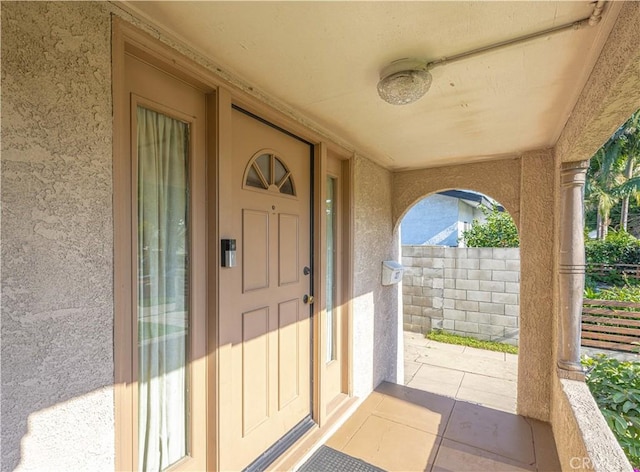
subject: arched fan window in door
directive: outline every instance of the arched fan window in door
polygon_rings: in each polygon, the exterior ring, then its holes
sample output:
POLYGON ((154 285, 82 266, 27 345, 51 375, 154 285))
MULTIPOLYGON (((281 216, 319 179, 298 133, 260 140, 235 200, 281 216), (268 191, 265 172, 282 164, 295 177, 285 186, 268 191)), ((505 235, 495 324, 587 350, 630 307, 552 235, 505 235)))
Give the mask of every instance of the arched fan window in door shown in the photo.
POLYGON ((260 151, 249 163, 245 172, 244 183, 245 187, 249 187, 292 196, 296 196, 293 178, 289 170, 282 160, 270 151, 260 151))

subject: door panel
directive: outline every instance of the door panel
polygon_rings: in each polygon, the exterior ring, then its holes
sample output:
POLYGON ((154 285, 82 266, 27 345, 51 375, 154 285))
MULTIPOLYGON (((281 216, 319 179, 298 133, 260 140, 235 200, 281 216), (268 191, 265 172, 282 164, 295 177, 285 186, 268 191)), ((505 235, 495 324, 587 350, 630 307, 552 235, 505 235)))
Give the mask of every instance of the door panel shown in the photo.
POLYGON ((267 289, 269 285, 269 213, 265 211, 247 209, 243 209, 242 212, 243 219, 242 224, 242 253, 243 292, 248 292, 261 289, 267 289))
POLYGON ((299 260, 299 241, 300 237, 299 230, 299 218, 297 215, 279 214, 279 245, 278 249, 279 271, 279 285, 281 286, 298 283, 300 281, 299 260))
POLYGON ((299 396, 299 370, 298 353, 300 348, 299 343, 299 302, 296 298, 279 304, 279 326, 278 339, 279 343, 278 356, 278 364, 279 370, 278 374, 279 388, 278 395, 280 411, 289 403, 299 396))
POLYGON ((252 395, 243 394, 242 403, 243 435, 247 434, 269 418, 269 411, 269 307, 264 307, 244 314, 243 313, 242 372, 243 387, 252 395))
POLYGON ((246 467, 302 420, 309 416, 311 402, 310 307, 303 302, 304 295, 310 293, 310 276, 303 274, 304 266, 310 266, 310 232, 311 210, 310 190, 311 146, 276 129, 234 108, 232 112, 232 186, 231 201, 232 221, 225 223, 230 237, 240 236, 237 248, 238 268, 221 269, 220 352, 220 423, 224 429, 220 439, 220 469, 225 470, 240 470, 246 467))

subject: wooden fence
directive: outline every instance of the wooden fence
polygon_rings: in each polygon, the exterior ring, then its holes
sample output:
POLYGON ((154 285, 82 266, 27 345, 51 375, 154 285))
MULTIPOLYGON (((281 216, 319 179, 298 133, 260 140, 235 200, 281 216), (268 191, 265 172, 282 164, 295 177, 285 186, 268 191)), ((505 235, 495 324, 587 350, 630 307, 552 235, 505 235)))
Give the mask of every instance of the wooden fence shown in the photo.
POLYGON ((640 303, 604 300, 584 299, 582 322, 582 346, 629 352, 640 353, 640 310, 640 303))
POLYGON ((640 280, 640 265, 634 264, 615 264, 593 263, 588 263, 586 269, 587 275, 604 276, 610 276, 613 272, 627 278, 638 279, 640 280))

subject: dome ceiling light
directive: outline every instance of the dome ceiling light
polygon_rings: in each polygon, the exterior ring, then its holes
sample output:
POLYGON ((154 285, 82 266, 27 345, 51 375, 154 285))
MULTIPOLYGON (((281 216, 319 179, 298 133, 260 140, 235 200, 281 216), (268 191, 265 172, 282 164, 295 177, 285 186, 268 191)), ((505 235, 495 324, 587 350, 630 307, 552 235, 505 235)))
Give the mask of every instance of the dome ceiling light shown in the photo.
POLYGON ((405 105, 418 101, 429 89, 433 78, 429 72, 432 68, 500 49, 530 41, 544 36, 548 36, 570 30, 577 30, 587 26, 595 26, 600 22, 605 2, 604 0, 599 0, 595 3, 593 12, 590 16, 581 20, 557 26, 516 38, 511 39, 465 52, 449 57, 445 57, 429 62, 422 60, 405 58, 394 61, 382 69, 377 87, 379 96, 388 103, 395 105, 405 105))
POLYGON ((378 93, 382 99, 391 104, 396 105, 405 105, 416 101, 426 94, 432 82, 432 76, 427 70, 427 64, 416 60, 406 59, 401 59, 393 62, 382 70, 380 74, 380 80, 377 85, 378 93))

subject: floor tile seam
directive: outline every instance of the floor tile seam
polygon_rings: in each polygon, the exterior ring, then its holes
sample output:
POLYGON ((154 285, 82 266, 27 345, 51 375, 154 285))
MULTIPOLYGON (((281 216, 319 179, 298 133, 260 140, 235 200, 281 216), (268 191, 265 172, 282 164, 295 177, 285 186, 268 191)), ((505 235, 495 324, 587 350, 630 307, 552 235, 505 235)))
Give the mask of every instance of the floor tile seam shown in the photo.
MULTIPOLYGON (((389 421, 393 423, 413 429, 413 430, 429 434, 440 438, 444 437, 444 429, 442 434, 435 433, 410 425, 406 424, 406 423, 383 414, 378 412, 372 412, 371 416, 375 416, 378 418, 389 421)), ((447 424, 450 417, 451 413, 447 419, 447 424)), ((453 407, 452 410, 453 412, 453 407)))
POLYGON ((411 377, 411 379, 407 382, 405 382, 405 385, 409 383, 414 380, 415 377, 420 370, 423 366, 424 365, 420 365, 416 370, 411 377))
POLYGON ((439 444, 433 461, 429 469, 429 472, 432 472, 435 467, 439 457, 441 451, 442 441, 442 439, 439 444))
POLYGON ((491 450, 480 447, 476 445, 471 444, 461 441, 452 439, 445 436, 442 440, 447 439, 447 440, 455 443, 464 445, 486 452, 515 463, 517 465, 527 469, 534 467, 534 470, 537 470, 537 466, 534 464, 528 464, 519 460, 504 455, 491 450))
POLYGON ((538 468, 538 462, 536 446, 536 438, 534 432, 533 424, 531 423, 529 418, 522 416, 524 420, 528 425, 530 429, 532 441, 533 453, 534 461, 531 465, 536 467, 536 471, 538 468))
POLYGON ((488 356, 484 356, 473 351, 467 353, 467 349, 480 349, 469 346, 465 346, 465 348, 463 352, 462 353, 463 355, 467 355, 471 357, 478 357, 495 360, 497 361, 506 362, 506 354, 505 352, 497 351, 493 351, 485 349, 482 350, 487 351, 489 352, 501 354, 502 359, 499 359, 495 357, 488 356))
POLYGON ((517 383, 517 378, 514 380, 507 379, 502 376, 496 376, 465 370, 458 369, 454 367, 450 367, 436 364, 432 364, 427 362, 419 362, 420 364, 427 365, 440 368, 447 370, 451 370, 459 372, 475 374, 476 375, 481 375, 486 376, 492 378, 501 379, 509 381, 512 381, 517 383))
POLYGON ((372 415, 371 413, 367 418, 366 417, 354 432, 348 439, 340 450, 340 452, 344 452, 358 433, 361 430, 369 416, 373 416, 372 415))
MULTIPOLYGON (((463 372, 463 376, 461 378, 457 388, 456 391, 455 396, 457 401, 457 397, 465 377, 467 373, 468 372, 463 372)), ((455 408, 455 403, 454 406, 455 408)))
POLYGON ((448 367, 436 364, 433 364, 425 362, 419 362, 422 364, 429 365, 429 366, 441 368, 447 370, 451 370, 459 372, 467 372, 467 371, 459 369, 452 367, 448 367))
POLYGON ((471 390, 474 392, 487 393, 493 395, 500 396, 498 397, 503 397, 506 399, 512 400, 517 400, 517 393, 516 396, 510 396, 492 392, 490 391, 482 390, 475 388, 469 387, 465 387, 466 389, 471 390))
MULTIPOLYGON (((410 345, 413 347, 419 348, 423 347, 428 349, 433 352, 452 353, 458 354, 462 356, 473 358, 477 358, 490 359, 494 360, 498 362, 517 362, 514 360, 507 360, 507 353, 498 351, 482 350, 488 353, 497 354, 501 355, 502 359, 497 358, 493 355, 485 355, 471 351, 467 351, 470 347, 464 345, 464 349, 461 351, 453 349, 443 349, 437 346, 431 345, 424 346, 410 345)), ((471 349, 477 349, 476 347, 471 349)))
POLYGON ((486 377, 492 379, 502 380, 508 382, 512 382, 516 384, 517 386, 517 379, 513 380, 505 378, 502 376, 498 377, 482 373, 482 374, 474 372, 466 371, 465 372, 465 373, 469 373, 473 375, 484 377, 486 377))
POLYGON ((433 459, 430 463, 427 463, 428 467, 428 470, 423 471, 426 472, 431 472, 434 468, 441 448, 442 442, 444 438, 443 436, 437 436, 438 439, 437 444, 434 444, 435 451, 435 455, 433 459))
POLYGON ((474 359, 478 359, 502 365, 507 364, 515 364, 517 362, 498 359, 494 357, 484 356, 472 353, 467 353, 455 351, 449 351, 431 348, 428 348, 425 355, 431 354, 435 353, 448 355, 452 354, 456 354, 459 358, 463 358, 465 360, 474 359))
POLYGON ((443 438, 447 437, 446 436, 449 425, 450 422, 453 415, 453 413, 459 401, 456 399, 454 399, 454 402, 452 407, 451 412, 448 417, 447 420, 446 424, 443 430, 443 438))
MULTIPOLYGON (((350 443, 357 434, 362 428, 368 418, 368 417, 372 416, 375 409, 376 408, 380 405, 384 399, 385 398, 380 398, 379 400, 372 408, 368 415, 363 420, 355 430, 348 438, 341 449, 340 448, 341 453, 350 443)), ((382 396, 386 397, 385 395, 382 396)))
POLYGON ((508 409, 502 406, 485 402, 480 402, 476 400, 470 400, 462 398, 456 398, 457 401, 464 402, 473 405, 482 407, 506 414, 515 415, 517 414, 515 409, 508 409))
MULTIPOLYGON (((502 361, 497 361, 493 362, 494 360, 487 358, 483 358, 479 360, 485 363, 481 368, 489 368, 493 370, 497 370, 496 369, 508 371, 516 367, 516 371, 518 366, 514 365, 513 367, 507 363, 502 361)), ((465 363, 476 361, 478 361, 478 357, 473 357, 475 358, 461 360, 460 362, 465 363)), ((419 360, 415 362, 420 362, 419 360)))

